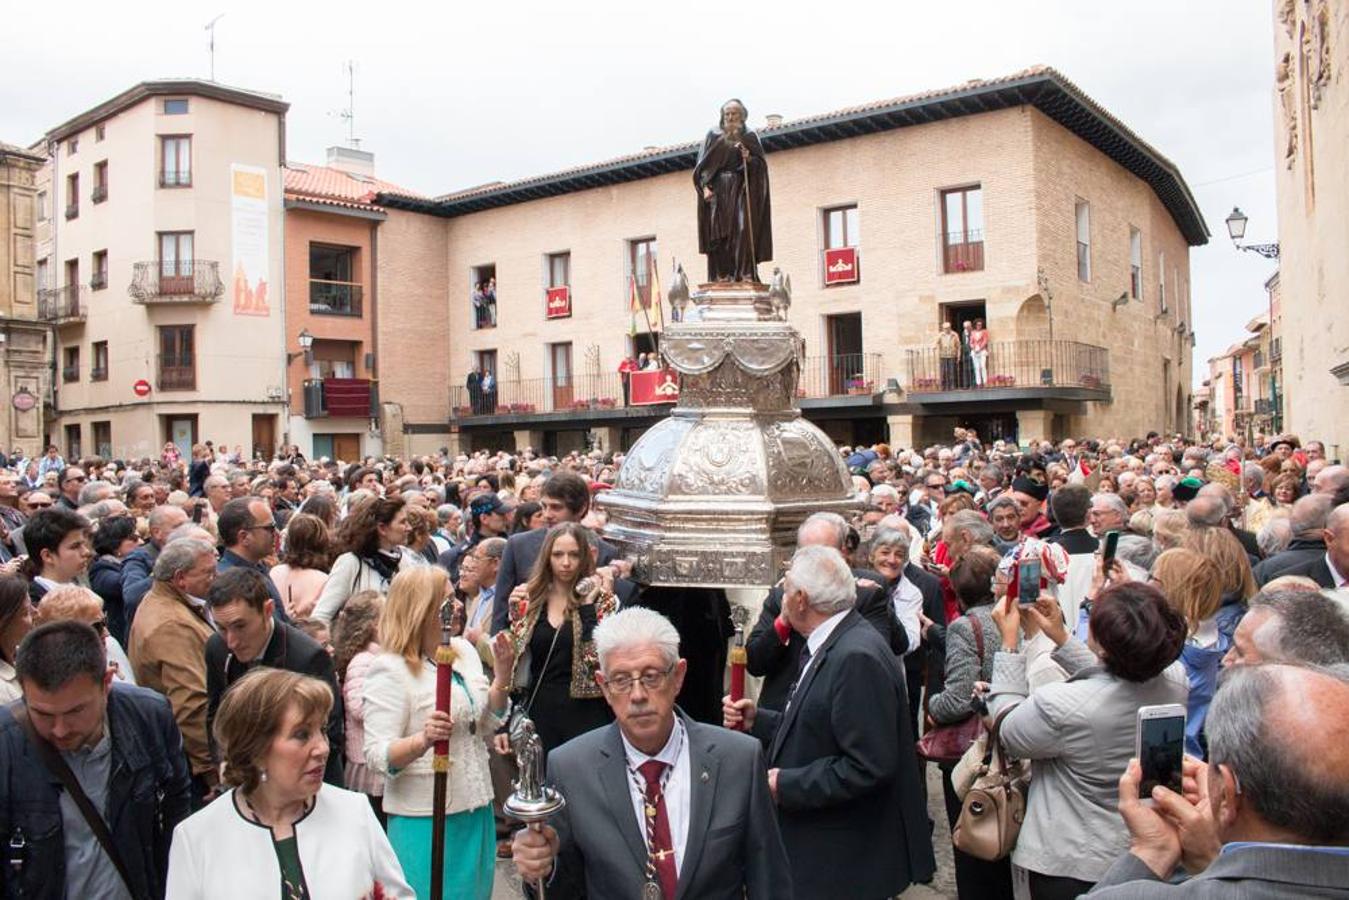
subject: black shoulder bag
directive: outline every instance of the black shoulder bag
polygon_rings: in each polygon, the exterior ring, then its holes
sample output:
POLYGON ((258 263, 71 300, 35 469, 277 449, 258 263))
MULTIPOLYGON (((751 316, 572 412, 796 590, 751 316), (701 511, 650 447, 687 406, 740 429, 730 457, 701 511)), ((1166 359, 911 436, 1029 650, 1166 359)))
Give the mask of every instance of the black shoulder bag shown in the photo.
POLYGON ((20 701, 10 706, 10 712, 21 726, 47 769, 60 780, 67 793, 76 805, 104 851, 113 864, 131 896, 136 897, 137 893, 127 867, 113 840, 106 823, 83 790, 73 772, 50 744, 39 736, 33 727, 25 704, 20 701))

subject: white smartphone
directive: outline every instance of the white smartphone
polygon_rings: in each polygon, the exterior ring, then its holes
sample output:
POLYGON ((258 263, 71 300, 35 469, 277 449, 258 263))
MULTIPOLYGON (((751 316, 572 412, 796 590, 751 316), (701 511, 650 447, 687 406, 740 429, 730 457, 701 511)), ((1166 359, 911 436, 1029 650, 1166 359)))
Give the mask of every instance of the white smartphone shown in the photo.
POLYGON ((1155 786, 1162 785, 1178 793, 1182 792, 1182 771, 1186 718, 1186 707, 1178 704, 1143 706, 1137 711, 1136 739, 1136 756, 1140 762, 1142 773, 1139 791, 1139 799, 1147 805, 1153 805, 1151 795, 1155 786))

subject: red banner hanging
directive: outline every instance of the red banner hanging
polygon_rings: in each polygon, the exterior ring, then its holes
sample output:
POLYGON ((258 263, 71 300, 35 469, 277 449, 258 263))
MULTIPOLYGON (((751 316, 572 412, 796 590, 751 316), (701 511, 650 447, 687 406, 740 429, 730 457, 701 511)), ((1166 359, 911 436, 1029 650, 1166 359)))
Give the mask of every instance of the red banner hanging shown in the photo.
POLYGON ((853 283, 859 281, 857 250, 853 247, 844 247, 825 250, 825 276, 824 281, 826 285, 853 283))
POLYGON ((570 294, 568 285, 546 289, 546 319, 570 317, 572 312, 570 294))
POLYGON ((671 370, 648 370, 632 372, 630 376, 631 381, 630 404, 635 406, 660 404, 678 402, 680 390, 677 374, 671 370))

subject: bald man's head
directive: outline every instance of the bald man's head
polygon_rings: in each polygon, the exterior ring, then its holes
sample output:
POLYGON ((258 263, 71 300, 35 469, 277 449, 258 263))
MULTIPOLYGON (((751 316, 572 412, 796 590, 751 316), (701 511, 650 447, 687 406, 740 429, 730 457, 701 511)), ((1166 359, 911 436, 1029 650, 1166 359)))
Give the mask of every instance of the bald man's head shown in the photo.
POLYGON ((1192 500, 1185 508, 1187 518, 1192 525, 1215 527, 1223 524, 1228 513, 1228 507, 1222 497, 1211 494, 1206 495, 1202 493, 1192 500))
POLYGON ((1327 465, 1315 474, 1312 484, 1314 493, 1334 495, 1349 486, 1349 467, 1342 465, 1327 465))
POLYGON ((1349 669, 1343 666, 1319 669, 1274 664, 1238 668, 1225 675, 1211 705, 1206 724, 1209 747, 1209 792, 1220 841, 1257 840, 1325 846, 1349 844, 1349 669))

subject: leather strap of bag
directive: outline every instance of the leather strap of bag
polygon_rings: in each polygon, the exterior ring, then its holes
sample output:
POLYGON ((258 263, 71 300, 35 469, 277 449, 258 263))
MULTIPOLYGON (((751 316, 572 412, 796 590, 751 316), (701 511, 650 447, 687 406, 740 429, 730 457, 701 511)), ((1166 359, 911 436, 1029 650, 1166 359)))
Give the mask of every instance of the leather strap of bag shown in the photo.
POLYGON ((983 763, 986 767, 992 762, 993 756, 996 752, 1000 770, 1005 771, 1007 767, 1006 754, 1001 740, 1000 731, 1003 720, 1020 704, 1015 704, 999 713, 995 719, 989 731, 986 746, 983 763))
MULTIPOLYGON (((984 651, 985 646, 982 625, 977 616, 969 615, 968 617, 974 634, 977 656, 979 663, 979 673, 982 674, 984 651)), ((931 718, 928 709, 929 693, 925 690, 922 705, 925 718, 931 718)), ((974 716, 975 712, 971 711, 970 716, 974 716)))
POLYGON ((68 795, 76 805, 104 851, 116 869, 128 892, 133 897, 137 896, 129 871, 113 840, 106 823, 83 790, 74 774, 60 755, 52 746, 38 735, 29 718, 26 706, 21 700, 9 707, 11 713, 23 729, 47 769, 60 780, 68 795))

